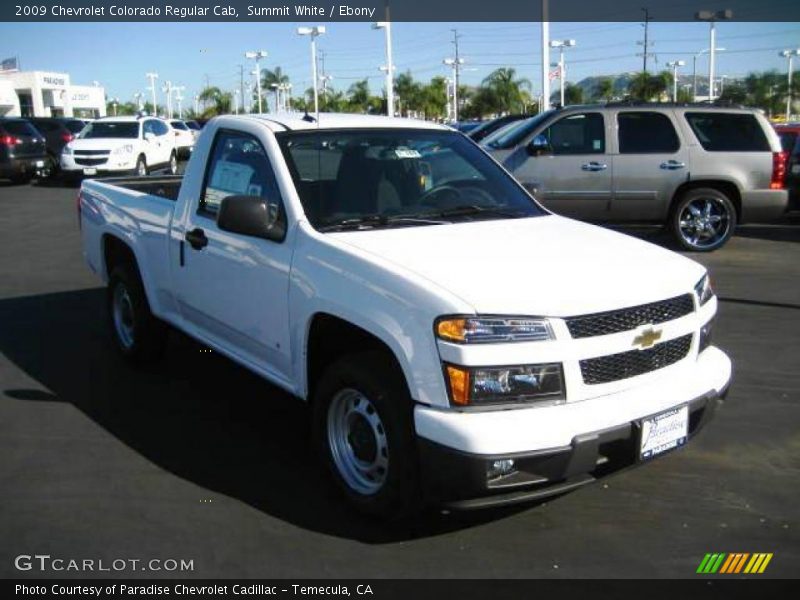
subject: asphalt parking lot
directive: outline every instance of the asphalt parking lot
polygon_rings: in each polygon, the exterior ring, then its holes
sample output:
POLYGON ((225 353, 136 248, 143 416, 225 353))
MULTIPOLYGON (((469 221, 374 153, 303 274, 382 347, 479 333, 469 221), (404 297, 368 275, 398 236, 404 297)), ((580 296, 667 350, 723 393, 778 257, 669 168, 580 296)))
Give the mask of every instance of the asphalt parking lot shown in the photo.
MULTIPOLYGON (((133 370, 112 353, 102 316, 103 290, 81 262, 75 207, 76 189, 55 184, 15 186, 0 183, 0 577, 88 576, 92 573, 17 572, 12 562, 19 554, 47 554, 68 559, 193 559, 194 570, 182 577, 695 577, 696 567, 706 552, 774 552, 766 577, 795 577, 800 557, 800 216, 788 217, 778 225, 745 227, 721 252, 695 257, 711 268, 721 303, 714 339, 736 360, 735 383, 716 420, 685 449, 543 504, 481 513, 425 514, 414 525, 388 527, 359 517, 345 508, 310 453, 304 407, 240 367, 175 334, 163 364, 146 371, 133 370)), ((170 573, 124 571, 124 576, 164 576, 170 573)))

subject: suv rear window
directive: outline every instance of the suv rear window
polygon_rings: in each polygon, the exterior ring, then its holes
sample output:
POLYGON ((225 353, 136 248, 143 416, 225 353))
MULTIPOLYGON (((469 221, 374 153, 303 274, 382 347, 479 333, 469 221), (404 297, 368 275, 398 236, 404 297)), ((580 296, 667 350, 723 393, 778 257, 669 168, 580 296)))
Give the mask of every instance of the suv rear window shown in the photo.
POLYGON ((617 117, 618 124, 619 150, 621 154, 675 153, 680 147, 680 142, 671 120, 666 115, 656 112, 620 112, 617 117))
POLYGON ((698 140, 704 149, 708 151, 751 152, 771 151, 769 142, 760 124, 754 115, 739 113, 709 112, 686 112, 685 117, 698 140))
POLYGON ((39 133, 32 125, 24 121, 7 121, 0 123, 0 125, 9 135, 24 136, 29 136, 38 137, 39 133))

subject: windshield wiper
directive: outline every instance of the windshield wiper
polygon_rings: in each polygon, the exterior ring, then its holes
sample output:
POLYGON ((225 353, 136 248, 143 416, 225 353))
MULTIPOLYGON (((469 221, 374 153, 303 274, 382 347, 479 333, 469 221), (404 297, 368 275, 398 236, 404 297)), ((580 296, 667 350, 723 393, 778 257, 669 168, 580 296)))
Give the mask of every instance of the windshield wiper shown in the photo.
POLYGON ((399 225, 436 225, 447 224, 443 221, 409 215, 410 216, 400 215, 391 216, 376 214, 341 220, 321 224, 316 230, 323 232, 354 230, 365 228, 388 227, 399 225))
POLYGON ((461 205, 431 213, 430 216, 444 218, 462 216, 468 216, 480 214, 489 214, 509 218, 520 218, 526 216, 523 212, 518 211, 514 212, 508 210, 504 207, 494 207, 475 205, 461 205))

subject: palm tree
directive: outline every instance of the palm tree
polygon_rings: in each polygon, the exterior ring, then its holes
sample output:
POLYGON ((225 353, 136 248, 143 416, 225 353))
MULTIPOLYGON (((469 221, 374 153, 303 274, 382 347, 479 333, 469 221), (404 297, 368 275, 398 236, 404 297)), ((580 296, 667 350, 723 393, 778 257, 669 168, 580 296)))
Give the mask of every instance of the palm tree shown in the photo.
POLYGON ((368 112, 369 106, 369 101, 370 97, 369 92, 368 80, 366 78, 353 83, 350 87, 348 91, 349 100, 348 98, 349 110, 352 112, 368 112))
POLYGON ((645 101, 660 100, 666 93, 672 84, 672 74, 668 71, 662 71, 661 73, 655 74, 650 74, 646 72, 642 72, 638 73, 631 78, 628 89, 628 94, 633 100, 645 101))
POLYGON ((409 111, 415 111, 420 110, 420 105, 422 86, 414 80, 410 70, 397 76, 394 83, 399 108, 402 115, 408 116, 409 111))
POLYGON ((229 92, 224 92, 219 88, 215 86, 209 86, 201 91, 199 95, 199 100, 206 104, 212 104, 203 111, 203 117, 209 117, 222 114, 230 113, 232 104, 232 96, 229 92))
POLYGON ((500 112, 507 112, 520 111, 524 109, 524 101, 522 93, 522 88, 530 89, 530 81, 524 78, 516 79, 516 70, 512 68, 499 68, 492 72, 483 80, 482 85, 489 89, 491 94, 496 97, 496 105, 500 112))
POLYGON ((583 101, 583 90, 580 86, 569 83, 567 83, 564 90, 565 102, 566 105, 570 105, 581 104, 583 101))
MULTIPOLYGON (((261 87, 266 93, 273 92, 275 95, 275 89, 272 85, 276 86, 288 84, 290 81, 288 74, 284 73, 279 65, 272 69, 263 69, 261 72, 261 87)), ((277 104, 274 109, 277 113, 277 104)))
POLYGON ((601 77, 596 83, 594 90, 593 96, 596 100, 608 102, 613 98, 614 84, 611 77, 601 77))

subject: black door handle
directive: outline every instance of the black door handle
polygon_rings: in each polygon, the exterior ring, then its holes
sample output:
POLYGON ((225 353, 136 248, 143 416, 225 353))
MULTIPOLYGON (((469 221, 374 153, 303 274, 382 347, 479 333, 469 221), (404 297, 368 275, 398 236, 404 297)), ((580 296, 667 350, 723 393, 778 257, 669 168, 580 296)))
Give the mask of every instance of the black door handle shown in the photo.
POLYGON ((185 234, 185 240, 191 245, 193 249, 200 250, 208 245, 208 239, 205 234, 203 230, 199 228, 195 228, 185 234))

